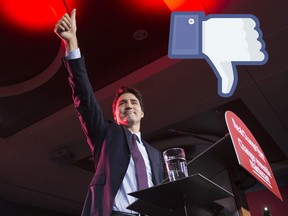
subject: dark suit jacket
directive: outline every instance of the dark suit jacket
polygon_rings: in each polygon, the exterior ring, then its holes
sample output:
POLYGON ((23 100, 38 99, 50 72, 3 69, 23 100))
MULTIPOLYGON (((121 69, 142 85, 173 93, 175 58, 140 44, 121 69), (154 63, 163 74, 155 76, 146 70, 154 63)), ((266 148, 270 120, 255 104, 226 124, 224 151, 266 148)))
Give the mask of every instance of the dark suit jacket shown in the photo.
MULTIPOLYGON (((84 57, 68 61, 64 59, 64 64, 67 70, 69 82, 72 89, 74 103, 83 129, 86 135, 94 160, 95 172, 88 191, 83 209, 82 216, 110 216, 115 197, 126 173, 131 155, 130 147, 131 133, 124 127, 117 124, 113 121, 105 120, 98 102, 94 95, 94 93, 89 81, 85 66, 84 57)), ((152 173, 152 179, 155 186, 163 180, 164 176, 163 161, 162 154, 144 141, 143 141, 149 157, 152 173)))

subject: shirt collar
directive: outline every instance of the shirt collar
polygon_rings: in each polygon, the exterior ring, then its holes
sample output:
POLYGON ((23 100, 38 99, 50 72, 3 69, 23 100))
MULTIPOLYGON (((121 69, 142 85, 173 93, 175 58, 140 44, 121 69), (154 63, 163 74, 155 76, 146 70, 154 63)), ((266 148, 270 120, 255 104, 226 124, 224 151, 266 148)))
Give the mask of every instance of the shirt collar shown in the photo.
POLYGON ((138 133, 132 133, 135 134, 137 137, 137 142, 142 143, 141 138, 141 132, 136 132, 138 133))

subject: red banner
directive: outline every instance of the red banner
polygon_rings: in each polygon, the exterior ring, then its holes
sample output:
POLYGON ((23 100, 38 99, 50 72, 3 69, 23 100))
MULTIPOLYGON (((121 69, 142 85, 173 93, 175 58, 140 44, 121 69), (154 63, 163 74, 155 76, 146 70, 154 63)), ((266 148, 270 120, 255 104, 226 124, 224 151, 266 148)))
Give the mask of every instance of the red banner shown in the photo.
POLYGON ((280 199, 283 200, 271 168, 260 146, 250 131, 237 115, 230 111, 227 111, 225 114, 226 123, 230 134, 237 157, 239 164, 266 187, 280 199))

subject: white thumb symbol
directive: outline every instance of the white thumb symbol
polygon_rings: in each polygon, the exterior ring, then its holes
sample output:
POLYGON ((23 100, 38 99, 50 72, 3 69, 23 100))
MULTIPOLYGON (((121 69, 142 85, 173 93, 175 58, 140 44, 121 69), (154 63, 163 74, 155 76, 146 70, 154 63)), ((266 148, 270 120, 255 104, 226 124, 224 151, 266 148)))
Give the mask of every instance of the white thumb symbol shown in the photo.
POLYGON ((255 17, 246 15, 246 17, 218 17, 212 16, 208 20, 203 22, 202 29, 202 38, 203 42, 202 47, 202 52, 206 55, 206 59, 213 69, 218 81, 218 94, 224 97, 229 97, 234 93, 238 80, 238 76, 236 66, 240 64, 244 65, 259 64, 264 64, 267 59, 265 54, 262 50, 264 46, 264 42, 261 38, 261 31, 258 27, 256 21, 258 21, 255 17))
POLYGON ((230 96, 231 92, 233 92, 236 87, 237 83, 237 72, 235 67, 233 67, 232 63, 229 61, 224 62, 216 61, 212 61, 211 59, 211 62, 215 68, 214 71, 218 81, 218 94, 224 96, 230 96))

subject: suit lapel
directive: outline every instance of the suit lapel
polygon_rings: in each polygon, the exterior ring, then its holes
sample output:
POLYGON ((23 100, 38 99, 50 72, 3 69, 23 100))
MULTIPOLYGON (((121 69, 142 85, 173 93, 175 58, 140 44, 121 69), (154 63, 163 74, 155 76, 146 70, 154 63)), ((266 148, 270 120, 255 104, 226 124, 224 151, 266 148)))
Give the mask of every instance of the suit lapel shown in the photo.
POLYGON ((158 179, 157 170, 159 169, 158 158, 158 153, 156 153, 155 149, 152 148, 147 142, 142 139, 142 141, 146 149, 149 159, 151 168, 152 176, 152 180, 155 186, 156 185, 161 181, 158 179))

